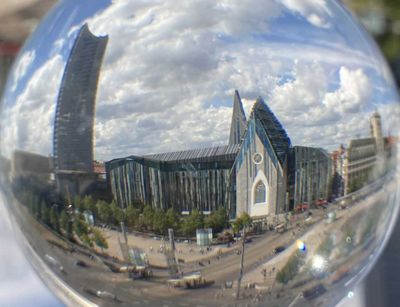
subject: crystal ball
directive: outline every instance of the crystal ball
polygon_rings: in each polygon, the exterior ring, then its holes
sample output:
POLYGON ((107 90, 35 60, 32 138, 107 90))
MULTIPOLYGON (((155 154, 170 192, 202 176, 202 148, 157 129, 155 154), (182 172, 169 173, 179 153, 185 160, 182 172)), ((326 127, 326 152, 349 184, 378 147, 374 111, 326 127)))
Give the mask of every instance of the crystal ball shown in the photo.
POLYGON ((21 241, 30 251, 30 260, 37 273, 65 304, 165 306, 273 306, 334 305, 349 293, 373 266, 389 236, 397 215, 399 118, 399 98, 390 72, 377 46, 349 12, 335 1, 135 1, 60 1, 33 33, 22 49, 12 69, 2 100, 1 127, 1 182, 4 206, 23 235, 21 241))

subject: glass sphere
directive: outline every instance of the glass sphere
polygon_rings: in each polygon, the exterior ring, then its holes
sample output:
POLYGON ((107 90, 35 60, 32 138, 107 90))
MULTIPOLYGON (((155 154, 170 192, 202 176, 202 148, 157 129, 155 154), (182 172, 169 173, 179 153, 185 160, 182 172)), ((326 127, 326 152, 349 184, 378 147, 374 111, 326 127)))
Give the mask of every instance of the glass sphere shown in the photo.
POLYGON ((334 1, 106 1, 61 1, 38 27, 22 50, 12 70, 2 102, 1 129, 1 178, 6 207, 24 235, 35 270, 66 304, 78 304, 158 306, 269 306, 332 305, 348 294, 371 267, 385 244, 397 214, 397 196, 398 96, 388 68, 375 44, 347 10, 334 1))

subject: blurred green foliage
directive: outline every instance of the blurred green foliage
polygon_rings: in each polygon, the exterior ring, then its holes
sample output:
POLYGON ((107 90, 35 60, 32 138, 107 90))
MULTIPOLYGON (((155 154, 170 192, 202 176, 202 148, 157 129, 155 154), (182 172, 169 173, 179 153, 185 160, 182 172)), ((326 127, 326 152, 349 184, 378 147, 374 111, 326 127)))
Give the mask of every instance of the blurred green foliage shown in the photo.
POLYGON ((370 19, 377 15, 382 14, 384 25, 383 29, 378 33, 372 33, 388 61, 392 63, 400 57, 400 0, 344 0, 343 2, 365 23, 368 23, 368 19, 370 19))

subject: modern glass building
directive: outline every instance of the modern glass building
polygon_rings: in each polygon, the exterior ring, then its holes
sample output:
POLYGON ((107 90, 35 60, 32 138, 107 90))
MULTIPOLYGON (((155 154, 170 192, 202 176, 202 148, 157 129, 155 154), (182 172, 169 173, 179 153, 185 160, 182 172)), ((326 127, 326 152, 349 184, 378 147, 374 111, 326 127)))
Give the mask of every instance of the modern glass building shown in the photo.
POLYGON ((93 130, 95 110, 95 101, 100 70, 106 46, 108 41, 108 37, 97 37, 93 35, 85 23, 80 30, 75 41, 68 59, 63 75, 57 102, 54 126, 53 146, 54 154, 54 165, 57 184, 59 190, 73 195, 82 193, 92 180, 93 174, 93 130))
POLYGON ((150 204, 154 207, 164 209, 173 208, 179 212, 184 211, 190 211, 194 208, 204 211, 212 211, 217 209, 221 206, 227 206, 231 211, 230 204, 227 204, 231 169, 239 148, 238 144, 234 145, 200 149, 143 156, 133 156, 113 160, 106 163, 107 177, 110 183, 112 192, 117 203, 122 207, 139 202, 150 204))
POLYGON ((319 200, 327 200, 329 195, 329 185, 332 185, 333 176, 332 169, 332 161, 328 152, 321 148, 317 148, 301 146, 293 146, 290 164, 289 195, 290 193, 290 207, 301 204, 306 204, 310 206, 316 205, 319 200))
POLYGON ((167 209, 172 207, 179 212, 190 211, 194 208, 204 211, 213 211, 222 206, 228 210, 232 219, 246 212, 256 220, 267 220, 293 208, 289 201, 291 189, 288 183, 289 173, 296 173, 296 165, 289 167, 289 161, 294 154, 290 139, 280 122, 260 97, 256 101, 247 121, 239 94, 235 90, 231 128, 228 145, 216 147, 139 156, 134 155, 105 162, 107 178, 114 198, 120 206, 124 208, 137 202, 149 204, 157 208, 167 209))
POLYGON ((95 103, 99 74, 106 46, 108 41, 108 37, 97 37, 92 34, 86 23, 79 31, 65 68, 58 97, 56 109, 53 144, 55 168, 56 171, 70 171, 93 172, 93 129, 95 110, 95 103))

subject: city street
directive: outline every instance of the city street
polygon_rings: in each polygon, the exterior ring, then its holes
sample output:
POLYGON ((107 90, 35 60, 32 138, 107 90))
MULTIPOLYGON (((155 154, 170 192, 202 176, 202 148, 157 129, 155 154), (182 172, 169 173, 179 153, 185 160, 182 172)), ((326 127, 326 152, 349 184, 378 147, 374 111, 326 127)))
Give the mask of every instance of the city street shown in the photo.
MULTIPOLYGON (((27 239, 38 255, 52 269, 53 273, 79 292, 100 305, 114 304, 118 300, 120 305, 157 306, 163 305, 168 306, 199 306, 208 305, 229 306, 233 303, 240 261, 241 242, 229 246, 213 246, 211 252, 200 254, 200 248, 193 243, 177 243, 177 258, 185 259, 185 263, 181 265, 181 270, 185 273, 200 271, 206 280, 215 280, 214 286, 193 290, 177 289, 168 287, 165 280, 169 279, 167 269, 154 269, 154 277, 147 280, 131 280, 126 273, 113 273, 103 262, 105 258, 96 255, 81 247, 74 247, 36 221, 25 208, 17 204, 12 209, 27 239), (225 282, 233 282, 232 289, 224 289, 225 282), (100 290, 102 295, 92 295, 100 290), (190 290, 190 296, 186 295, 190 290)), ((297 297, 302 290, 322 282, 328 293, 339 293, 331 289, 345 289, 355 281, 354 276, 369 261, 368 256, 377 245, 373 244, 363 249, 360 244, 347 256, 333 261, 338 268, 342 262, 353 268, 346 278, 334 283, 329 278, 311 279, 298 286, 291 283, 283 287, 275 283, 275 274, 286 262, 288 258, 297 248, 295 243, 298 238, 307 245, 307 262, 311 259, 319 245, 327 234, 337 232, 348 222, 353 223, 374 205, 385 200, 385 196, 393 192, 393 186, 386 187, 343 210, 328 207, 328 211, 336 211, 336 220, 329 224, 324 217, 325 212, 321 209, 313 211, 312 220, 305 224, 305 214, 298 214, 296 220, 283 234, 272 231, 252 237, 252 242, 245 244, 244 275, 242 282, 242 295, 259 299, 255 303, 267 300, 270 304, 300 306, 305 303, 304 298, 297 297), (279 246, 285 246, 285 250, 275 255, 272 251, 279 246), (259 290, 247 289, 249 284, 257 284, 259 290), (265 279, 262 273, 264 267, 268 273, 265 279), (358 259, 366 259, 361 265, 358 259)), ((128 245, 142 248, 148 253, 150 264, 161 267, 165 266, 164 254, 155 250, 160 245, 169 243, 157 239, 128 234, 128 245)), ((110 256, 118 257, 118 235, 122 238, 121 233, 111 230, 106 230, 110 256)), ((387 209, 382 211, 382 220, 391 211, 387 209)), ((243 300, 243 307, 247 300, 243 300)), ((42 267, 38 271, 46 269, 42 267)))

